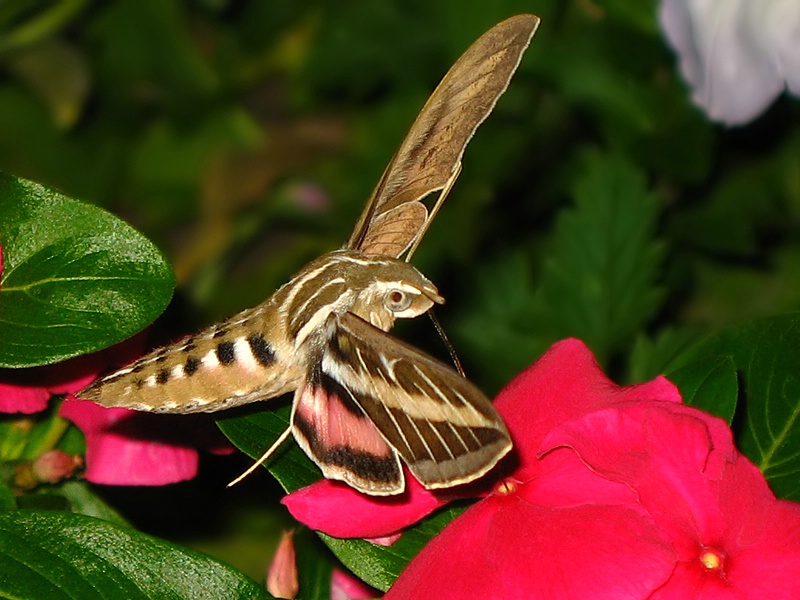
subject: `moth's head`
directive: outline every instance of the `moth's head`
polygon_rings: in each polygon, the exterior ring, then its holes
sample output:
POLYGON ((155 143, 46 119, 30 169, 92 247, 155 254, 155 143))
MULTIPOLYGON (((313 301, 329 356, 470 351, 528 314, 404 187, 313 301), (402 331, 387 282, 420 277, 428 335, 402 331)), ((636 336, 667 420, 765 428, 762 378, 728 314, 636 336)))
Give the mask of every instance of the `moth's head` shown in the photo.
POLYGON ((375 265, 368 283, 361 288, 350 311, 358 315, 384 330, 388 330, 397 318, 413 318, 430 310, 434 304, 440 304, 445 301, 439 294, 437 288, 415 268, 403 261, 391 259, 375 265))

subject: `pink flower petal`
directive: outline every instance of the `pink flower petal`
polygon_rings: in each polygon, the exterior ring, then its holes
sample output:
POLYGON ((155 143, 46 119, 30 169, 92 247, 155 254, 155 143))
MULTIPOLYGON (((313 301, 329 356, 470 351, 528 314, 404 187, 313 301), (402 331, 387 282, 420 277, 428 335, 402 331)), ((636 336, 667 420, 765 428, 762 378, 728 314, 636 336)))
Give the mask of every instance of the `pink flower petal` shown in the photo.
POLYGON ((586 505, 565 508, 539 507, 527 501, 517 492, 495 495, 481 501, 470 508, 435 537, 408 566, 385 596, 387 600, 430 598, 442 600, 466 598, 506 599, 511 598, 605 599, 640 600, 666 580, 673 567, 674 557, 670 547, 647 518, 624 506, 586 505))
POLYGON ((42 411, 46 408, 51 395, 47 390, 39 386, 35 386, 21 385, 10 382, 4 382, 0 381, 0 413, 16 413, 31 414, 42 411))
POLYGON ((42 411, 46 408, 51 395, 71 393, 83 388, 94 380, 101 367, 102 360, 99 354, 77 357, 60 363, 36 368, 13 370, 0 370, 3 380, 0 384, 0 412, 18 412, 28 414, 42 411))
POLYGON ((62 405, 60 414, 75 423, 85 434, 87 447, 86 462, 86 478, 95 483, 111 485, 162 485, 190 479, 197 474, 198 452, 192 448, 153 440, 150 432, 154 429, 158 430, 155 420, 163 417, 142 414, 122 409, 107 409, 90 402, 68 399, 62 405))
POLYGON ((630 404, 588 415, 556 430, 546 441, 573 447, 585 463, 600 475, 631 487, 656 524, 671 539, 679 560, 675 573, 654 598, 685 598, 691 589, 700 597, 763 598, 800 597, 800 580, 785 575, 800 571, 800 505, 775 499, 758 469, 735 450, 730 431, 724 421, 690 407, 651 402, 630 404), (721 558, 718 569, 710 568, 700 560, 707 551, 721 558))
POLYGON ((415 522, 450 500, 424 489, 418 481, 406 473, 406 490, 402 495, 386 497, 368 496, 357 491, 343 483, 325 479, 283 497, 282 502, 296 519, 315 530, 340 538, 380 538, 397 532, 415 522))
POLYGON ((624 505, 631 509, 645 513, 639 505, 637 496, 628 485, 607 479, 587 469, 586 465, 571 449, 561 448, 551 452, 541 459, 539 469, 535 477, 526 482, 515 482, 509 479, 499 485, 497 489, 517 488, 516 493, 530 503, 542 507, 560 508, 590 504, 624 505))
POLYGON ((363 600, 377 598, 382 594, 376 590, 350 574, 337 569, 333 569, 331 575, 331 600, 363 600))
POLYGON ((530 466, 534 466, 542 439, 555 425, 618 402, 637 400, 662 400, 679 403, 681 399, 677 388, 662 376, 642 385, 620 387, 607 378, 584 343, 575 339, 568 339, 556 343, 534 364, 515 378, 497 397, 494 404, 508 427, 515 445, 515 453, 520 461, 518 473, 522 473, 530 466))
MULTIPOLYGON (((800 581, 796 575, 800 570, 800 506, 792 502, 777 500, 769 508, 768 515, 757 539, 751 539, 751 544, 740 547, 735 555, 730 558, 730 566, 725 570, 729 580, 737 585, 746 598, 758 599, 763 598, 800 598, 800 581)), ((763 518, 763 514, 757 514, 757 507, 750 507, 750 516, 763 518)), ((735 480, 731 478, 731 486, 735 485, 735 480)))
POLYGON ((703 510, 716 504, 709 482, 719 478, 726 462, 735 459, 735 451, 725 422, 688 407, 659 403, 633 403, 625 406, 596 412, 556 429, 546 440, 547 444, 568 446, 574 449, 591 469, 612 480, 627 484, 636 490, 643 505, 649 510, 661 527, 670 532, 673 540, 691 540, 686 552, 696 556, 697 533, 689 533, 685 529, 705 526, 695 520, 701 517, 711 518, 711 511, 703 510), (710 453, 715 446, 718 452, 710 453), (712 430, 718 434, 712 437, 712 430))

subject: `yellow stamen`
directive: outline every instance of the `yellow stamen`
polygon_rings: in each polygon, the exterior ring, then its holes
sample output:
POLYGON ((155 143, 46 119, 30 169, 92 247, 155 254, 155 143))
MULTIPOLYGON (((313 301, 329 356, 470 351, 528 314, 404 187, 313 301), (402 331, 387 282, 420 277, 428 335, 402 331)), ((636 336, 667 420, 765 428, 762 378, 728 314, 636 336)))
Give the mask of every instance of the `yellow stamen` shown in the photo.
POLYGON ((517 483, 511 480, 505 480, 501 481, 495 488, 495 493, 506 495, 515 492, 517 488, 517 483))
POLYGON ((706 549, 700 554, 699 559, 705 568, 711 570, 718 570, 722 568, 723 558, 717 551, 710 549, 706 549))

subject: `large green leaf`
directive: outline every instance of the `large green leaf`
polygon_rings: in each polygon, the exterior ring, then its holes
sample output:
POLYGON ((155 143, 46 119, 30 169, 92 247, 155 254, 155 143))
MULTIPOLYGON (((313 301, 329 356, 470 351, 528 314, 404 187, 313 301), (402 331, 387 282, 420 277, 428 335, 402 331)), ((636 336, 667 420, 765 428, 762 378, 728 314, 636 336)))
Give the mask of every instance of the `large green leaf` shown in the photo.
POLYGON ((666 374, 669 380, 677 385, 681 392, 684 403, 695 406, 731 422, 733 418, 737 403, 738 383, 735 363, 730 356, 722 355, 715 355, 700 359, 666 374))
POLYGON ((171 296, 174 280, 171 270, 163 257, 153 245, 133 228, 103 210, 68 198, 33 182, 0 174, 0 241, 5 262, 0 282, 0 367, 23 367, 43 365, 100 349, 129 337, 150 323, 163 311, 171 296))
POLYGON ((206 556, 94 518, 63 512, 35 511, 10 511, 0 514, 0 596, 7 598, 38 600, 45 599, 161 599, 229 599, 265 598, 269 595, 256 583, 233 569, 206 556))
MULTIPOLYGON (((674 369, 698 369, 715 364, 724 370, 726 363, 733 362, 740 384, 739 402, 733 422, 738 446, 763 472, 776 494, 787 499, 800 500, 800 368, 800 314, 793 314, 754 321, 728 329, 700 343, 675 361, 674 369)), ((722 396, 730 396, 730 383, 717 387, 722 396)))

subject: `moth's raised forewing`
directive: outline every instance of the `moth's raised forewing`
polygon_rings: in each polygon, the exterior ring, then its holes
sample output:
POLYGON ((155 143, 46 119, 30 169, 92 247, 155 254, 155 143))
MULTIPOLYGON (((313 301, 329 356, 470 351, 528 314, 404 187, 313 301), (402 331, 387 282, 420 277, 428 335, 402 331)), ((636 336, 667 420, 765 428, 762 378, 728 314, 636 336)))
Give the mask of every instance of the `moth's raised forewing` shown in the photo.
POLYGON ((489 401, 479 389, 446 365, 399 341, 351 313, 330 317, 335 320, 322 357, 320 372, 340 388, 339 397, 346 397, 350 413, 367 416, 383 438, 400 456, 417 479, 428 489, 448 487, 473 481, 491 469, 512 447, 511 440, 503 422, 489 401))
POLYGON ((398 151, 389 164, 366 206, 346 247, 359 250, 367 254, 388 254, 398 258, 425 232, 429 211, 420 201, 430 193, 442 190, 453 182, 466 146, 477 128, 492 111, 498 99, 506 89, 539 23, 539 18, 533 15, 518 15, 500 23, 481 36, 454 64, 423 107, 398 151), (391 218, 384 218, 392 211, 405 222, 399 227, 391 218), (418 205, 413 209, 395 210, 407 204, 418 205), (384 240, 387 235, 393 238, 388 248, 384 240))
POLYGON ((243 311, 227 320, 171 345, 160 348, 117 371, 96 381, 75 395, 80 398, 94 401, 106 407, 118 407, 150 412, 183 414, 201 412, 212 412, 251 402, 268 399, 295 390, 305 373, 289 360, 292 350, 280 337, 270 337, 275 314, 268 302, 257 307, 243 311))
POLYGON ((420 202, 410 202, 401 204, 378 215, 372 222, 362 241, 360 246, 366 254, 399 257, 409 246, 409 240, 414 240, 421 230, 428 217, 428 211, 425 205, 420 202))

